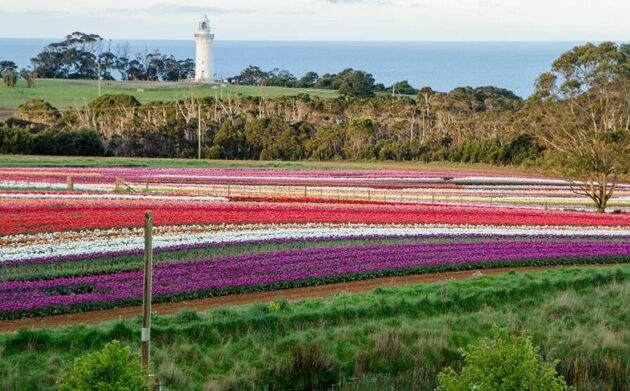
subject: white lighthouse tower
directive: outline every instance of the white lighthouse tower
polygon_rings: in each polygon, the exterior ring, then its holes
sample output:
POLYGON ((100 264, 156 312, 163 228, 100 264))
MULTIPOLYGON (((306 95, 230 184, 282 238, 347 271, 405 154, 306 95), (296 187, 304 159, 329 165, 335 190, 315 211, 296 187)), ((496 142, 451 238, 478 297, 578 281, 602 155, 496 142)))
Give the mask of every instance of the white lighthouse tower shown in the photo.
POLYGON ((209 83, 213 82, 214 69, 213 68, 213 48, 214 34, 210 34, 210 26, 208 17, 205 14, 199 23, 197 34, 195 32, 196 50, 195 77, 195 81, 209 83))

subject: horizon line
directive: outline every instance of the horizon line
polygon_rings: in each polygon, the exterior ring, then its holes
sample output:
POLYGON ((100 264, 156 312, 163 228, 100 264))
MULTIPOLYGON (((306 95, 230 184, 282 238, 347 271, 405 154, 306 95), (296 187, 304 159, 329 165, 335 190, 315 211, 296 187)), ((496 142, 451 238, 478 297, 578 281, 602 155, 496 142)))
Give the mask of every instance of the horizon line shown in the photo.
MULTIPOLYGON (((293 42, 316 43, 326 42, 327 43, 582 43, 586 42, 597 43, 605 42, 626 43, 630 43, 630 39, 586 39, 564 40, 323 40, 299 39, 295 40, 275 39, 222 39, 214 41, 227 42, 293 42)), ((104 41, 114 40, 119 41, 185 41, 194 40, 194 38, 186 39, 148 38, 111 38, 103 37, 104 41)), ((62 39, 65 37, 20 37, 0 36, 0 39, 46 40, 55 39, 62 39)))

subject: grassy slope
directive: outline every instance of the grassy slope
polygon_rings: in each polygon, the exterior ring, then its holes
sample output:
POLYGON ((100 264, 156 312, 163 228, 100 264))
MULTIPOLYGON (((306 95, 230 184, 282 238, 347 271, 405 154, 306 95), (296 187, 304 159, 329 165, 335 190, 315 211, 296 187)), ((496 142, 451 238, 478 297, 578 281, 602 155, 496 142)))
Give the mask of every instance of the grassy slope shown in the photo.
MULTIPOLYGON (((630 309, 626 304, 630 298, 630 265, 611 268, 581 268, 477 278, 458 282, 418 285, 380 290, 367 294, 349 295, 291 303, 280 301, 276 308, 261 304, 213 310, 205 314, 183 313, 174 317, 156 316, 152 333, 154 370, 161 377, 165 390, 232 389, 254 389, 246 385, 278 387, 334 383, 345 377, 367 374, 406 374, 399 378, 387 378, 388 383, 397 382, 399 390, 433 389, 435 374, 445 365, 461 365, 461 357, 457 350, 482 335, 487 335, 493 322, 506 327, 512 332, 531 335, 544 354, 560 359, 559 370, 579 390, 625 390, 630 376, 630 309)), ((94 326, 79 325, 67 328, 0 335, 0 389, 15 390, 48 389, 71 360, 78 355, 97 349, 113 338, 138 348, 140 322, 136 319, 94 326)), ((380 389, 372 384, 351 389, 380 389)))
MULTIPOLYGON (((0 85, 0 110, 11 110, 30 99, 44 99, 59 109, 64 109, 71 106, 81 106, 98 97, 97 82, 92 80, 64 80, 42 79, 36 81, 36 87, 32 89, 27 88, 24 81, 20 80, 15 88, 8 88, 4 85, 0 85)), ((102 94, 126 94, 133 95, 141 102, 174 100, 183 98, 189 95, 191 91, 190 86, 179 83, 133 82, 128 83, 103 81, 102 86, 102 94), (137 92, 140 87, 145 92, 137 92)), ((325 97, 337 97, 336 91, 327 90, 273 87, 263 87, 230 85, 223 88, 223 96, 238 94, 246 96, 263 96, 271 98, 280 96, 293 95, 303 92, 313 95, 325 97)), ((195 87, 195 93, 197 97, 214 96, 221 93, 212 85, 201 85, 195 87)))

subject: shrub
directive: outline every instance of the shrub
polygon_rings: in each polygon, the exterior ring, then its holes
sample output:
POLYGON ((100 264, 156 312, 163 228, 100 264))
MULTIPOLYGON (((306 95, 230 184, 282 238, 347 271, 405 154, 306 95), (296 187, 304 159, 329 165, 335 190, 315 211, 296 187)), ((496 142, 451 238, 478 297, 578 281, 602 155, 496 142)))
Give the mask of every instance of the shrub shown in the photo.
POLYGON ((12 71, 9 71, 2 74, 3 80, 6 86, 11 88, 15 86, 17 82, 18 76, 16 72, 12 71))
POLYGON ((148 389, 141 367, 140 361, 137 354, 133 354, 130 347, 122 346, 119 341, 114 340, 106 345, 99 351, 91 353, 76 359, 69 371, 65 373, 58 383, 60 391, 87 391, 91 390, 106 391, 144 391, 148 389))
POLYGON ((556 362, 544 362, 539 355, 539 348, 534 347, 529 337, 516 337, 509 335, 507 331, 494 325, 491 338, 482 338, 467 348, 463 353, 465 364, 459 375, 452 368, 448 368, 438 375, 439 390, 446 391, 467 391, 471 390, 484 391, 509 391, 513 390, 546 391, 561 391, 570 389, 563 378, 557 374, 555 367, 556 362))

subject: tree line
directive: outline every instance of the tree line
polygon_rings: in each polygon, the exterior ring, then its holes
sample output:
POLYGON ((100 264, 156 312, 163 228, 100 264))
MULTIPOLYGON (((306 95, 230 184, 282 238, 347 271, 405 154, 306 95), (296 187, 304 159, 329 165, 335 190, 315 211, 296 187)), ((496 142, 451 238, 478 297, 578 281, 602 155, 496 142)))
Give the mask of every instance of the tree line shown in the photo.
POLYGON ((264 71, 258 66, 250 65, 238 74, 228 79, 231 83, 244 85, 265 86, 273 86, 293 88, 310 88, 336 90, 341 94, 362 98, 372 97, 377 92, 390 92, 394 95, 415 95, 420 91, 411 85, 406 80, 394 83, 388 87, 381 83, 376 83, 373 75, 367 72, 350 68, 345 69, 338 73, 326 73, 320 76, 317 72, 309 71, 299 79, 287 70, 276 68, 269 71, 264 71))
POLYGON ((0 61, 0 72, 6 85, 10 87, 14 86, 18 78, 22 76, 32 88, 30 81, 36 78, 81 79, 97 79, 112 80, 117 78, 123 80, 170 81, 188 80, 194 76, 194 60, 189 58, 180 59, 162 54, 158 51, 131 54, 128 44, 111 47, 111 42, 106 41, 100 35, 74 32, 65 37, 62 41, 50 43, 39 53, 31 59, 31 67, 17 71, 17 66, 13 61, 5 60, 0 61))
POLYGON ((313 160, 446 160, 503 164, 519 164, 537 158, 542 148, 522 129, 497 130, 498 124, 508 125, 522 103, 521 99, 509 91, 493 87, 468 88, 459 88, 447 93, 425 90, 423 100, 385 95, 363 98, 345 96, 329 99, 304 94, 268 99, 257 97, 229 96, 222 99, 190 96, 180 101, 140 103, 131 95, 105 95, 80 108, 71 108, 61 112, 43 100, 32 100, 18 106, 13 117, 0 126, 0 153, 84 154, 85 148, 72 153, 64 139, 51 136, 78 129, 92 129, 99 137, 103 146, 102 153, 113 156, 192 157, 197 155, 198 136, 200 132, 203 157, 216 159, 313 160), (63 144, 55 148, 56 139, 63 144))

